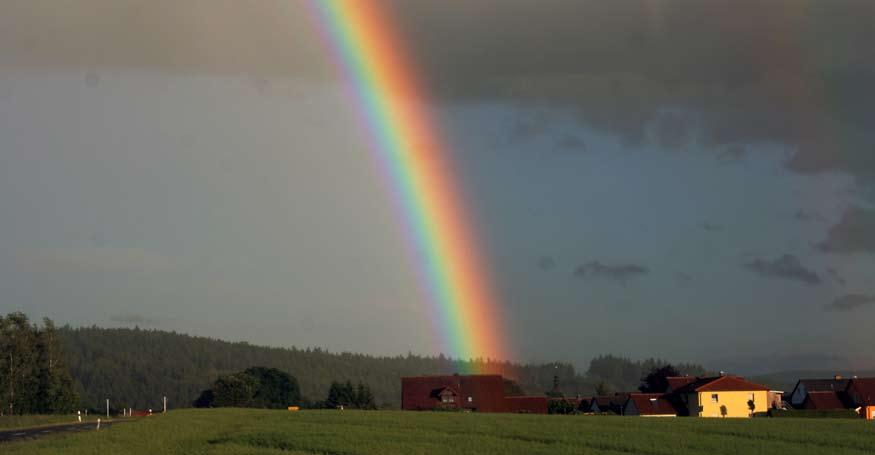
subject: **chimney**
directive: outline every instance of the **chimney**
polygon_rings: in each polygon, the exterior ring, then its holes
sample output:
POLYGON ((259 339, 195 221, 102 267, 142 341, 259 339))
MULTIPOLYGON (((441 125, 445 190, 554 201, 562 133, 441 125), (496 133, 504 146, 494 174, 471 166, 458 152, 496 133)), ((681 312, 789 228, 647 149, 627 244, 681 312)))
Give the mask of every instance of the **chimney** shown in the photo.
POLYGON ((837 380, 842 380, 842 376, 840 375, 835 375, 834 378, 834 380, 839 381, 837 380))

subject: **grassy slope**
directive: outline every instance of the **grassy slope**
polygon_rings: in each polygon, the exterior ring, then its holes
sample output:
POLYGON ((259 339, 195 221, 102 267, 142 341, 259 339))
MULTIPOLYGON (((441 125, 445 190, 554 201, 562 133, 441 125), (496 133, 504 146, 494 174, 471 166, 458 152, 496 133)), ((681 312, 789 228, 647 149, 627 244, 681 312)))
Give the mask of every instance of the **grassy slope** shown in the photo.
POLYGON ((666 454, 842 454, 871 454, 875 449, 875 424, 861 420, 774 419, 656 419, 612 417, 507 415, 483 414, 322 411, 289 412, 252 410, 183 410, 115 426, 108 430, 51 437, 41 440, 3 445, 3 455, 64 453, 68 455, 118 453, 145 454, 415 454, 451 453, 455 455, 472 454, 666 454))

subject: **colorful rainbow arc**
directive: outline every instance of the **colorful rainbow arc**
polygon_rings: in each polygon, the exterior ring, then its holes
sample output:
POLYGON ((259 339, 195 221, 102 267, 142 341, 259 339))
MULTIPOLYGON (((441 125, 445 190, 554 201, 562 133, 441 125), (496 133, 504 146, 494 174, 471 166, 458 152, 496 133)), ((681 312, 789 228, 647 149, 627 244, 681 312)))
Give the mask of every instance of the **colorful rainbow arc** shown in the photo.
POLYGON ((507 359, 499 309, 496 303, 484 263, 472 234, 471 222, 460 193, 460 186, 454 179, 450 156, 442 143, 438 128, 426 108, 428 99, 385 7, 375 0, 309 0, 318 24, 352 90, 363 121, 372 138, 375 157, 389 178, 409 235, 434 317, 438 318, 443 350, 453 357, 463 359, 482 358, 507 359))

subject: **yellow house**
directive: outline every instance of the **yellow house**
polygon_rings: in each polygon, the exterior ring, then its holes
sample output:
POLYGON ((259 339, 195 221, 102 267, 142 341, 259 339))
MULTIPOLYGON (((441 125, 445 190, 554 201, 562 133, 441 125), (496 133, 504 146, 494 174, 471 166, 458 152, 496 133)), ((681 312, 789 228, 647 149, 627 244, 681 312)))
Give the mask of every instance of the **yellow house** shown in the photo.
POLYGON ((677 397, 679 404, 683 406, 686 415, 704 417, 736 417, 745 418, 750 417, 756 412, 767 412, 769 406, 768 387, 751 382, 739 376, 724 375, 715 377, 704 378, 690 377, 675 377, 669 378, 670 392, 677 397))

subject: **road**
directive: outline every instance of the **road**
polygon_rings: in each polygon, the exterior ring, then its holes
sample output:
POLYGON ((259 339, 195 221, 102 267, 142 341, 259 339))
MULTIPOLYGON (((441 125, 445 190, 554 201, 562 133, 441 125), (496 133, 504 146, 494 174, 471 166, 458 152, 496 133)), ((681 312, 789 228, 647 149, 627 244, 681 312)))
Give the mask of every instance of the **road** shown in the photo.
MULTIPOLYGON (((27 439, 33 439, 52 434, 72 432, 96 431, 96 422, 88 422, 79 424, 81 423, 46 426, 33 428, 5 430, 0 431, 0 443, 24 440, 27 439)), ((103 430, 112 426, 113 422, 101 422, 100 429, 103 430)))

